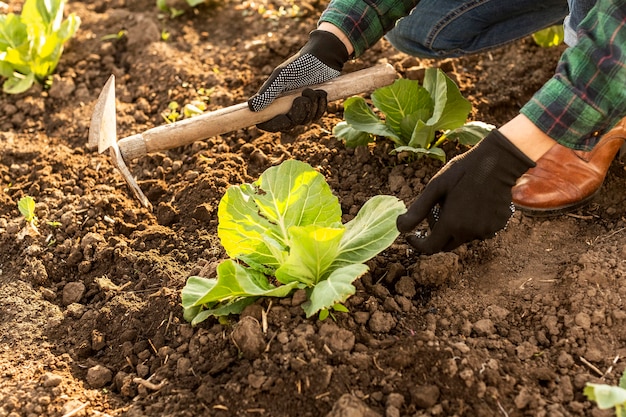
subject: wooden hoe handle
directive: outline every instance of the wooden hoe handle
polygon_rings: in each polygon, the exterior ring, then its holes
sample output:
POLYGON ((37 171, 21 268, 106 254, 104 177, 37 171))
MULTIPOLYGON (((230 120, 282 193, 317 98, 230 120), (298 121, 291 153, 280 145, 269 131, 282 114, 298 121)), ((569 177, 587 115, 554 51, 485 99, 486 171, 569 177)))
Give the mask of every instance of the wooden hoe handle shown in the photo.
MULTIPOLYGON (((247 127, 269 120, 278 115, 287 113, 291 107, 293 100, 301 94, 302 89, 291 91, 275 100, 271 105, 259 112, 254 112, 249 109, 247 102, 210 112, 172 123, 152 128, 144 132, 127 137, 118 141, 118 145, 124 160, 131 160, 149 153, 161 151, 189 144, 199 140, 238 130, 247 127)), ((384 64, 340 76, 330 81, 308 88, 323 89, 328 93, 328 102, 349 97, 355 95, 371 92, 378 88, 391 84, 396 78, 397 74, 391 65, 384 64)))

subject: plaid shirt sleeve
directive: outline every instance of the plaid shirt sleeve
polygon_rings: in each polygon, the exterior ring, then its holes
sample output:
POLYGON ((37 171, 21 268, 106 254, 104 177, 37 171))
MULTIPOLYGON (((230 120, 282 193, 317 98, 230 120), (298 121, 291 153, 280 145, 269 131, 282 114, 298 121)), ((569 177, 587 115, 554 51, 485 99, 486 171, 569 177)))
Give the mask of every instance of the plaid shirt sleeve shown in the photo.
POLYGON ((330 22, 342 30, 351 42, 355 50, 353 55, 357 57, 383 37, 383 35, 393 28, 397 20, 409 14, 412 9, 416 6, 419 0, 332 0, 320 18, 320 22, 330 22))
POLYGON ((576 45, 567 49, 561 57, 555 74, 533 97, 520 111, 539 128, 562 145, 579 150, 589 150, 597 143, 603 133, 611 128, 626 115, 626 0, 599 0, 580 25, 578 31, 579 40, 576 45))

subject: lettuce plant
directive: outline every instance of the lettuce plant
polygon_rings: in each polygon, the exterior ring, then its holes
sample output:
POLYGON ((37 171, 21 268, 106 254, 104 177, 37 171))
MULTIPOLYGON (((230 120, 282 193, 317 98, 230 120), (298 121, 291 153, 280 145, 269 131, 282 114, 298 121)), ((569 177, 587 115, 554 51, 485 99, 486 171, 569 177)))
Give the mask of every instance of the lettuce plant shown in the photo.
POLYGON ((618 417, 626 417, 626 369, 619 381, 619 386, 614 386, 602 384, 587 383, 584 389, 584 393, 587 398, 592 401, 595 401, 601 410, 615 408, 615 415, 618 417))
POLYGON ((306 289, 308 300, 302 305, 307 317, 342 303, 356 291, 352 282, 369 270, 364 263, 389 246, 397 237, 396 218, 407 210, 404 204, 395 197, 379 195, 368 200, 353 219, 345 224, 341 222, 342 214, 340 204, 321 174, 305 163, 293 159, 265 171, 255 183, 230 187, 221 200, 218 209, 218 236, 229 258, 217 265, 217 278, 190 277, 182 291, 182 301, 185 319, 195 324, 209 317, 240 313, 244 307, 262 296, 285 297, 296 289, 306 289))
POLYGON ((80 24, 80 18, 72 13, 67 19, 63 21, 64 0, 25 0, 21 15, 9 14, 0 16, 0 76, 7 78, 3 85, 3 92, 16 94, 28 90, 35 81, 43 83, 46 77, 53 73, 60 59, 66 42, 73 37, 80 24))
POLYGON ((333 130, 335 136, 344 140, 348 147, 362 146, 374 141, 377 136, 387 137, 394 142, 396 152, 410 152, 435 158, 445 162, 445 152, 439 147, 447 140, 455 140, 464 145, 474 145, 494 127, 481 122, 466 122, 471 108, 471 103, 462 96, 456 84, 440 69, 428 68, 425 72, 423 87, 416 80, 398 79, 392 85, 380 88, 374 91, 371 96, 372 103, 383 115, 379 117, 361 96, 351 97, 344 102, 344 121, 337 124, 333 130))

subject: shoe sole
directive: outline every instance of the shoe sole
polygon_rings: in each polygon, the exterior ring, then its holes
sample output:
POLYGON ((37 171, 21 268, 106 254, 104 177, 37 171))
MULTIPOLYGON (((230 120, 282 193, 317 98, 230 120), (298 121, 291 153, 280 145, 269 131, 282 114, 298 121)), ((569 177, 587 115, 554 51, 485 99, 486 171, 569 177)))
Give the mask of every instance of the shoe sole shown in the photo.
POLYGON ((600 191, 601 187, 591 195, 582 200, 571 204, 558 207, 554 208, 544 209, 533 208, 520 205, 514 203, 516 209, 520 211, 525 215, 531 217, 549 217, 562 215, 573 211, 589 204, 600 191))

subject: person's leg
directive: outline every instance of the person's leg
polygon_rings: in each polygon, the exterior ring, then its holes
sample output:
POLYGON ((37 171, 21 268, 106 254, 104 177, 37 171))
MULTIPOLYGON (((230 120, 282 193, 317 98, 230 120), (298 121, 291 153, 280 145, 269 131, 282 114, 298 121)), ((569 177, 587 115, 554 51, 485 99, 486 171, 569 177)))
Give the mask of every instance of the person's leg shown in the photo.
MULTIPOLYGON (((626 117, 604 135, 591 151, 586 152, 570 149, 557 143, 536 162, 536 166, 523 175, 512 190, 512 196, 515 206, 527 215, 546 216, 567 212, 586 205, 600 190, 612 162, 620 148, 624 149, 626 138, 626 117)), ((564 20, 565 42, 571 47, 578 43, 578 27, 596 3, 596 0, 568 0, 571 14, 564 20)))
POLYGON ((590 10, 595 4, 597 0, 568 0, 570 14, 565 18, 564 25, 564 29, 565 43, 569 46, 574 46, 577 42, 577 28, 580 23, 586 16, 590 10))
POLYGON ((555 24, 560 24, 568 13, 568 5, 566 0, 545 0, 539 2, 535 0, 422 0, 410 15, 400 20, 386 36, 393 46, 399 50, 411 55, 428 58, 456 57, 495 48, 529 35, 539 30, 555 24))

